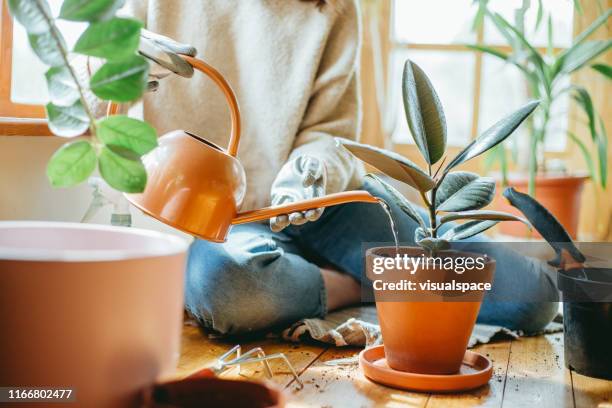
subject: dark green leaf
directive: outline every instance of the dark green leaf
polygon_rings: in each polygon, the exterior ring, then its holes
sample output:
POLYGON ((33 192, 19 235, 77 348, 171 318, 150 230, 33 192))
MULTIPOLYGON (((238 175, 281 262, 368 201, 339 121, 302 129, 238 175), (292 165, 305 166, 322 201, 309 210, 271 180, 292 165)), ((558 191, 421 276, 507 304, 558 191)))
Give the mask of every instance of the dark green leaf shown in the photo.
POLYGON ((64 145, 53 154, 47 166, 47 175, 51 183, 55 187, 67 187, 76 185, 86 180, 95 169, 97 161, 95 151, 89 141, 81 140, 64 145))
POLYGON ((497 145, 503 141, 514 132, 519 125, 529 116, 538 105, 540 101, 531 101, 518 110, 498 122, 473 141, 448 164, 445 170, 445 174, 451 169, 483 153, 497 145))
POLYGON ((49 123, 50 130, 56 135, 64 137, 73 137, 83 134, 87 129, 89 125, 89 119, 79 99, 73 105, 67 106, 58 106, 51 103, 46 105, 46 111, 49 123))
POLYGON ((143 191, 146 184, 147 177, 145 168, 138 156, 126 149, 109 145, 103 147, 99 159, 99 167, 100 173, 106 182, 112 187, 120 191, 130 193, 138 193, 143 191))
POLYGON ((526 220, 520 217, 507 213, 500 212, 496 211, 466 211, 464 212, 450 213, 441 217, 440 220, 440 224, 442 224, 453 221, 458 220, 479 220, 502 221, 518 221, 522 222, 528 226, 531 226, 526 220))
POLYGON ((592 100, 589 93, 585 88, 578 86, 572 86, 575 91, 574 98, 582 108, 587 116, 588 120, 588 125, 590 132, 592 140, 595 141, 597 137, 596 124, 595 115, 595 111, 592 100))
POLYGON ((489 204, 493 200, 495 189, 495 183, 493 179, 484 177, 480 177, 476 174, 468 172, 450 172, 444 179, 438 188, 436 194, 436 209, 442 211, 451 212, 473 210, 481 208, 489 204))
POLYGON ((155 130, 152 126, 145 122, 122 115, 114 115, 99 121, 97 125, 97 136, 107 145, 119 146, 130 150, 134 152, 139 156, 147 153, 157 146, 157 135, 155 130))
POLYGON ((141 97, 146 88, 148 75, 149 66, 145 58, 139 55, 135 55, 124 60, 115 62, 108 62, 99 69, 90 80, 90 87, 96 96, 104 100, 111 100, 117 102, 127 102, 135 100, 141 97))
POLYGON ((447 131, 445 117, 441 103, 436 92, 427 76, 420 67, 408 59, 404 65, 403 80, 403 99, 407 122, 416 144, 427 163, 434 164, 443 156, 446 148, 447 131))
POLYGON ((367 145, 358 143, 347 139, 340 138, 336 138, 337 143, 344 147, 359 159, 376 168, 388 176, 405 183, 413 187, 422 192, 426 192, 432 189, 435 185, 434 180, 427 174, 420 169, 417 165, 400 155, 390 151, 367 145))
POLYGON ((48 2, 45 0, 8 0, 9 9, 12 15, 26 30, 30 34, 42 34, 50 31, 50 26, 47 19, 52 15, 48 2))
POLYGON ((592 180, 595 180, 596 178, 593 161, 590 153, 582 141, 572 132, 568 131, 568 135, 573 142, 577 144, 582 154, 587 165, 589 175, 592 180))
POLYGON ((582 43, 572 47, 564 56, 561 61, 560 70, 565 73, 571 73, 581 68, 585 65, 589 63, 600 55, 608 50, 612 45, 612 40, 599 40, 595 41, 590 41, 582 43))
POLYGON ((510 58, 509 55, 493 47, 482 45, 467 45, 466 47, 470 49, 488 54, 494 56, 507 62, 511 59, 510 58))
POLYGON ((40 59, 44 63, 52 67, 61 66, 65 65, 66 62, 62 55, 61 47, 66 47, 65 42, 59 31, 56 31, 55 37, 50 30, 49 32, 38 34, 29 34, 28 39, 31 47, 34 52, 40 59))
POLYGON ((65 0, 62 5, 60 13, 60 18, 73 21, 95 21, 104 20, 112 17, 118 9, 124 5, 125 0, 65 0))
POLYGON ((63 66, 51 67, 45 74, 50 99, 53 104, 59 106, 69 106, 75 103, 80 97, 77 86, 67 67, 63 66))
POLYGON ((369 177, 379 183, 392 198, 402 211, 421 226, 421 227, 426 228, 426 225, 423 219, 418 212, 418 210, 398 191, 392 186, 377 176, 373 174, 369 174, 365 177, 369 177))
POLYGON ((532 225, 555 250, 557 254, 557 260, 554 264, 559 267, 560 254, 563 249, 567 250, 575 260, 583 263, 586 259, 574 245, 571 238, 567 232, 555 217, 544 207, 537 201, 528 195, 517 191, 512 188, 507 188, 503 193, 504 197, 527 218, 532 225))
POLYGON ((612 79, 612 66, 605 64, 595 64, 590 67, 607 77, 608 79, 612 79))
POLYGON ((597 147, 599 160, 599 167, 600 181, 601 187, 605 189, 607 185, 607 166, 608 152, 608 138, 603 120, 599 117, 600 128, 600 132, 596 140, 597 147))
POLYGON ((110 20, 91 24, 87 29, 80 37, 74 47, 74 51, 81 54, 103 58, 110 60, 119 60, 124 59, 132 55, 137 51, 140 39, 140 31, 142 27, 142 23, 137 20, 131 19, 119 18, 115 17, 110 20))
POLYGON ((444 235, 440 238, 450 241, 456 241, 466 239, 476 235, 487 230, 496 225, 499 221, 486 220, 484 221, 474 220, 458 225, 444 233, 444 235))

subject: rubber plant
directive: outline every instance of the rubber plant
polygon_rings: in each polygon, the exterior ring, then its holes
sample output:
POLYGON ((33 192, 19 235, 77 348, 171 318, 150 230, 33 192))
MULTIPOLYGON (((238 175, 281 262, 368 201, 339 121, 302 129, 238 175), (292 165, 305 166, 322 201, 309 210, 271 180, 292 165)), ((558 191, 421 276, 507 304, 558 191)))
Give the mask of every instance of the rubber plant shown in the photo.
MULTIPOLYGON (((550 14, 546 17, 541 0, 538 1, 538 5, 534 31, 538 30, 543 21, 547 21, 547 42, 546 51, 542 52, 526 39, 525 15, 531 4, 530 0, 523 0, 522 7, 516 11, 514 25, 499 14, 492 12, 488 7, 488 0, 474 0, 478 5, 478 11, 474 20, 474 27, 479 26, 485 19, 491 22, 511 47, 511 52, 507 53, 497 48, 484 45, 468 45, 468 48, 490 55, 516 67, 525 78, 530 96, 541 101, 541 107, 530 122, 528 171, 529 179, 529 194, 533 196, 535 192, 535 181, 538 171, 546 169, 543 152, 545 140, 553 136, 550 127, 551 109, 555 102, 568 93, 585 114, 590 138, 596 150, 598 172, 589 149, 574 133, 568 132, 569 138, 577 145, 585 160, 591 179, 596 180, 603 189, 607 186, 607 158, 608 138, 604 122, 596 110, 587 89, 577 84, 565 85, 569 76, 590 66, 594 70, 608 78, 612 78, 612 68, 608 65, 595 63, 596 59, 610 49, 612 40, 587 40, 595 31, 606 24, 612 13, 612 9, 603 10, 599 17, 588 27, 574 38, 573 44, 569 48, 556 52, 554 47, 552 18, 550 14)), ((503 179, 507 185, 507 161, 505 149, 501 146, 492 153, 491 161, 500 160, 503 179)), ((575 7, 578 12, 583 12, 580 1, 574 0, 575 7)))
POLYGON ((157 146, 157 135, 153 127, 142 121, 120 115, 99 119, 95 117, 86 97, 86 93, 90 92, 103 101, 122 103, 140 99, 147 86, 149 64, 138 52, 142 23, 137 20, 117 17, 115 13, 123 4, 125 0, 64 0, 58 17, 53 16, 47 0, 7 0, 13 18, 26 29, 31 48, 41 61, 50 67, 45 75, 50 100, 46 107, 49 128, 57 136, 72 138, 88 133, 89 138, 68 142, 57 150, 48 162, 47 175, 52 185, 56 187, 73 186, 84 181, 98 168, 102 177, 115 189, 131 193, 144 191, 147 175, 140 157, 157 146), (105 62, 86 84, 79 80, 73 63, 75 54, 99 58, 105 62), (86 23, 86 28, 70 51, 62 34, 55 23, 57 19, 86 23))
POLYGON ((356 157, 369 164, 388 176, 415 188, 420 194, 423 204, 427 208, 429 223, 425 222, 414 205, 393 187, 378 176, 370 173, 366 176, 378 181, 394 199, 405 214, 418 224, 414 240, 430 254, 449 248, 450 242, 465 239, 485 231, 501 221, 520 221, 528 225, 528 221, 514 215, 496 211, 481 210, 493 200, 495 189, 495 180, 470 172, 453 170, 458 166, 497 146, 512 134, 517 128, 535 109, 540 102, 532 101, 496 123, 470 143, 445 165, 446 155, 447 126, 442 105, 436 92, 427 76, 417 64, 409 60, 404 65, 402 86, 404 106, 408 125, 417 147, 427 164, 427 168, 423 169, 399 154, 375 147, 340 138, 337 141, 356 157), (447 223, 460 220, 467 221, 440 234, 440 227, 447 223))

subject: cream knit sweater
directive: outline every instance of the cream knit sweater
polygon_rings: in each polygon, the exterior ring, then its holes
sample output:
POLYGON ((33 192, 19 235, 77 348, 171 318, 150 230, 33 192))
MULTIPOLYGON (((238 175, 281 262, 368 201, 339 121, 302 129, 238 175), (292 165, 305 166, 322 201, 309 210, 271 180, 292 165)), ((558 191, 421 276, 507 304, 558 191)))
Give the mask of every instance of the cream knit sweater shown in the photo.
MULTIPOLYGON (((338 0, 320 10, 312 3, 288 0, 129 0, 126 11, 145 22, 147 29, 197 47, 199 57, 218 69, 234 88, 241 108, 243 131, 238 155, 247 174, 247 192, 242 210, 269 205, 271 184, 281 168, 287 161, 304 154, 322 159, 326 167, 328 181, 327 193, 360 187, 363 170, 361 164, 335 145, 333 136, 356 139, 359 132, 361 114, 358 84, 358 66, 360 42, 360 25, 357 0, 338 0)), ((221 146, 227 145, 230 124, 229 111, 221 93, 209 79, 197 72, 191 80, 177 77, 163 79, 157 92, 146 96, 144 100, 144 117, 162 133, 175 129, 184 129, 202 136, 221 146)))

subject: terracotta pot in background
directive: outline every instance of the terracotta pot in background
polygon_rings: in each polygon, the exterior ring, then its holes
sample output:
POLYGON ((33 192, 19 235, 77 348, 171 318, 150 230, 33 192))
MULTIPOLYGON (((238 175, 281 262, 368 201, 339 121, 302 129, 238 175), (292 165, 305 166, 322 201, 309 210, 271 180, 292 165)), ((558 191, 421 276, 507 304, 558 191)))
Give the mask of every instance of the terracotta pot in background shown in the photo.
MULTIPOLYGON (((412 294, 406 291, 400 294, 402 301, 391 301, 395 295, 386 295, 375 291, 376 306, 383 339, 386 361, 391 368, 402 371, 426 374, 454 374, 459 371, 481 304, 485 292, 470 292, 463 294, 440 292, 431 292, 427 294, 412 294)), ((488 257, 483 270, 461 273, 445 270, 418 270, 410 279, 416 282, 424 282, 429 279, 436 282, 449 282, 453 280, 468 282, 492 282, 496 262, 488 257)), ((372 263, 372 257, 395 256, 395 248, 387 247, 369 249, 366 254, 368 268, 372 263)), ((399 249, 400 255, 407 254, 412 257, 420 257, 423 253, 423 249, 403 247, 399 249)), ((475 257, 479 255, 450 251, 441 251, 439 257, 475 257)), ((401 279, 406 277, 406 271, 398 271, 395 279, 388 277, 395 271, 385 271, 385 281, 401 279)), ((373 275, 368 270, 368 276, 371 280, 373 275)))
MULTIPOLYGON (((0 385, 5 386, 75 388, 76 402, 65 404, 76 407, 139 407, 141 390, 159 380, 173 375, 178 360, 183 312, 183 275, 187 243, 177 237, 138 229, 81 224, 37 222, 0 222, 0 349, 0 385)), ((57 406, 57 402, 35 406, 57 406)))
MULTIPOLYGON (((554 215, 573 238, 577 239, 578 227, 581 204, 581 195, 587 176, 538 176, 536 180, 536 199, 554 215)), ((530 232, 525 225, 519 222, 502 222, 497 228, 502 234, 519 237, 542 238, 536 231, 530 232)), ((496 185, 497 191, 493 206, 496 210, 508 212, 519 216, 523 216, 517 209, 510 205, 506 199, 501 195, 505 188, 499 180, 496 185)), ((521 192, 528 193, 528 176, 511 176, 508 181, 508 187, 512 187, 521 192)))

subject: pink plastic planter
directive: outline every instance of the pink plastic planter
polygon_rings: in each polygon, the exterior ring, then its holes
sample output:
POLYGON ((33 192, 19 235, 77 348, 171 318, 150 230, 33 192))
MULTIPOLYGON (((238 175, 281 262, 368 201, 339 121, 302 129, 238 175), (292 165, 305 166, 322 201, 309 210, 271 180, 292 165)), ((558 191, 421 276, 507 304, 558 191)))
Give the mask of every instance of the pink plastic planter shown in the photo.
POLYGON ((93 225, 41 222, 0 222, 0 386, 43 387, 67 387, 76 389, 77 403, 69 406, 98 407, 138 407, 139 392, 143 387, 172 375, 178 359, 183 305, 183 275, 187 242, 177 237, 150 231, 93 225))

